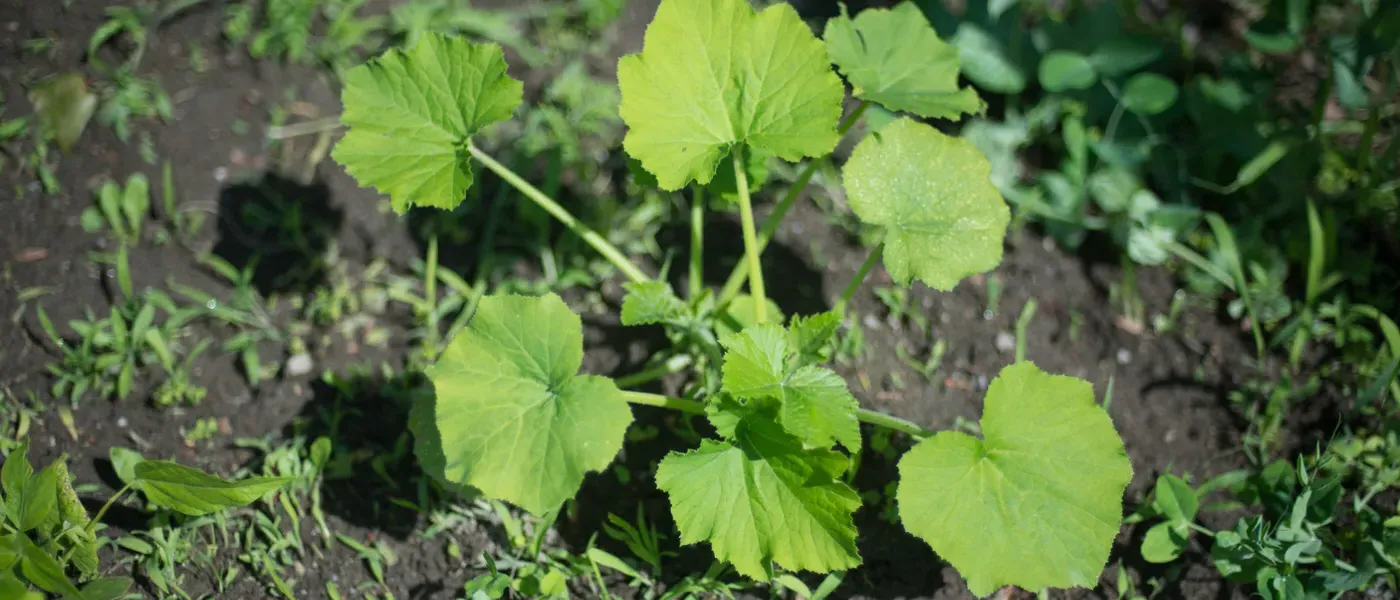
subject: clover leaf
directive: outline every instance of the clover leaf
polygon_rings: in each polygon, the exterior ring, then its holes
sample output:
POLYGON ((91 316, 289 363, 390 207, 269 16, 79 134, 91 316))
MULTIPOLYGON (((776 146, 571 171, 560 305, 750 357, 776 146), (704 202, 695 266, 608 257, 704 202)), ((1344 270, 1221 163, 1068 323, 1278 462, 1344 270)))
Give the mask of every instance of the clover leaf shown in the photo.
POLYGON ((985 156, 966 140, 946 136, 930 126, 901 118, 862 140, 843 169, 849 205, 863 222, 886 227, 884 263, 892 278, 904 284, 916 278, 939 290, 949 291, 963 277, 993 269, 1001 261, 1003 240, 1010 217, 1009 209, 989 179, 990 165, 985 156))
POLYGON ((1122 442, 1106 412, 1095 403, 1092 386, 1081 379, 1047 374, 1031 363, 1019 363, 1005 368, 988 389, 981 422, 982 440, 957 431, 944 431, 916 445, 899 462, 900 482, 897 497, 900 515, 907 530, 926 541, 965 577, 972 592, 982 597, 1007 584, 1037 592, 1048 587, 1093 586, 1107 561, 1112 543, 1120 528, 1123 494, 1133 472, 1122 442))
POLYGON ((661 189, 677 190, 692 180, 706 185, 714 176, 718 165, 737 144, 744 144, 791 161, 828 154, 836 145, 844 88, 827 62, 825 48, 789 4, 777 3, 758 13, 744 0, 663 0, 645 34, 643 51, 619 60, 620 114, 629 128, 623 147, 656 177, 661 189))
POLYGON ((837 478, 849 461, 834 451, 804 449, 800 440, 782 431, 767 413, 754 413, 737 422, 732 441, 705 440, 699 448, 685 453, 671 453, 661 462, 656 475, 657 486, 667 493, 683 545, 709 541, 717 558, 732 563, 741 574, 764 581, 772 576, 770 560, 787 569, 823 572, 852 568, 860 564, 852 513, 862 504, 857 493, 837 478))
POLYGON ((582 321, 557 295, 537 297, 491 296, 482 299, 476 314, 427 373, 436 393, 432 414, 439 438, 426 448, 442 455, 419 456, 427 468, 440 469, 444 480, 476 488, 491 498, 506 500, 538 515, 557 508, 578 490, 586 473, 605 469, 619 451, 633 415, 619 390, 609 378, 577 374, 583 359, 582 321))
POLYGON ((840 15, 827 21, 824 36, 830 58, 853 85, 854 96, 878 103, 890 110, 907 112, 930 118, 958 119, 961 115, 979 113, 984 106, 974 89, 958 87, 959 60, 957 48, 941 40, 915 4, 906 0, 892 9, 865 9, 851 20, 843 3, 840 15))
POLYGON ((460 204, 473 179, 467 148, 470 138, 485 126, 507 119, 521 102, 523 85, 506 74, 507 67, 500 47, 493 44, 477 44, 438 34, 427 35, 407 51, 393 50, 348 72, 342 97, 345 108, 340 121, 349 129, 332 154, 361 185, 371 186, 390 196, 394 211, 402 213, 414 205, 451 209, 460 204))

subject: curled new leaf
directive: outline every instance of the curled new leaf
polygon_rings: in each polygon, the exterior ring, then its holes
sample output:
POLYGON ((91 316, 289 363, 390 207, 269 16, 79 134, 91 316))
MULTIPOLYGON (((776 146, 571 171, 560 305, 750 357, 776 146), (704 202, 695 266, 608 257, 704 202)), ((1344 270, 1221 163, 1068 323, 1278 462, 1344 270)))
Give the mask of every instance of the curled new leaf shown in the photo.
POLYGON ((993 269, 1001 261, 1003 240, 1010 217, 1009 209, 989 179, 990 165, 985 156, 966 140, 946 136, 930 126, 902 118, 864 139, 856 148, 843 171, 850 206, 864 222, 886 227, 884 263, 892 278, 904 284, 915 278, 945 292, 955 286, 963 277, 993 269))
POLYGON ((798 366, 798 351, 789 344, 796 335, 773 323, 759 323, 721 340, 726 348, 722 370, 724 389, 736 398, 757 401, 772 399, 778 402, 777 417, 783 428, 809 446, 827 448, 835 441, 853 452, 861 447, 859 426, 856 416, 858 404, 839 375, 828 369, 815 366, 798 366))
POLYGON ((622 98, 619 110, 629 129, 624 140, 624 149, 656 177, 660 188, 675 191, 693 180, 706 185, 735 145, 744 144, 791 161, 828 154, 835 146, 844 88, 828 64, 823 46, 789 4, 777 3, 758 13, 743 0, 663 0, 645 34, 643 52, 623 57, 618 64, 618 77, 622 98))
POLYGON ((972 592, 982 597, 1007 584, 1038 592, 1048 587, 1093 586, 1105 564, 1121 522, 1123 493, 1133 474, 1121 440, 1106 412, 1095 403, 1092 386, 1081 379, 1046 374, 1031 363, 1020 363, 1004 369, 988 390, 981 420, 982 440, 957 431, 944 431, 918 444, 899 461, 898 511, 906 529, 927 542, 965 577, 972 592))
POLYGON ((957 49, 940 38, 915 4, 906 0, 892 9, 868 8, 851 20, 843 3, 840 15, 827 21, 824 37, 830 58, 853 85, 855 96, 878 103, 890 110, 908 112, 930 118, 954 118, 982 111, 983 103, 972 88, 958 88, 959 61, 957 49))
POLYGON ((430 410, 420 407, 416 432, 433 434, 422 420, 431 418, 437 438, 417 447, 424 467, 448 482, 472 486, 490 497, 508 501, 538 515, 554 509, 576 493, 586 473, 605 469, 621 448, 623 436, 632 419, 629 406, 610 378, 578 374, 583 355, 582 322, 557 295, 539 297, 486 296, 468 325, 427 372, 437 394, 430 410))
POLYGON ((373 187, 390 196, 394 208, 399 214, 416 205, 451 209, 458 205, 473 181, 467 148, 471 137, 485 126, 507 119, 522 99, 522 84, 506 75, 506 64, 500 47, 493 44, 477 44, 437 34, 429 34, 407 51, 393 50, 348 72, 342 97, 345 108, 340 121, 349 129, 332 154, 360 184, 373 187))
POLYGON ((191 516, 207 515, 225 509, 247 505, 259 499, 266 494, 280 488, 288 482, 290 478, 280 477, 250 477, 234 481, 229 481, 194 468, 167 461, 146 460, 135 465, 133 471, 140 488, 152 503, 191 516))

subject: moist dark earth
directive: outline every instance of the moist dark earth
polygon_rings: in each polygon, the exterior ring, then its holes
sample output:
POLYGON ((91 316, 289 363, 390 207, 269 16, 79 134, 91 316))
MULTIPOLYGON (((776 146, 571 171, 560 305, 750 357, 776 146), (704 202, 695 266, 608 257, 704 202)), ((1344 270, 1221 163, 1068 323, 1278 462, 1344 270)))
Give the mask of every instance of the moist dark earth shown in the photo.
MULTIPOLYGON (((1003 263, 992 273, 967 280, 947 294, 915 285, 909 305, 927 320, 927 329, 893 319, 871 290, 890 281, 878 266, 852 305, 868 346, 866 357, 839 368, 862 404, 939 430, 978 417, 986 383, 1014 358, 1006 342, 1025 301, 1034 297, 1039 307, 1026 335, 1026 355, 1045 370, 1089 379, 1100 396, 1112 391, 1111 413, 1136 470, 1126 510, 1142 498, 1156 475, 1168 469, 1203 479, 1244 465, 1239 449, 1242 419, 1231 411, 1225 396, 1252 350, 1241 331, 1207 310, 1188 309, 1167 336, 1125 321, 1109 290, 1122 278, 1116 262, 1062 252, 1030 228, 1008 234, 1003 263), (936 339, 946 342, 947 354, 930 380, 909 366, 896 349, 924 358, 936 339), (1000 301, 987 311, 991 279, 1001 281, 1000 301)), ((312 69, 251 62, 244 51, 220 47, 220 11, 205 6, 163 26, 153 36, 142 71, 157 76, 174 100, 174 117, 166 123, 144 123, 159 156, 171 159, 180 201, 207 210, 211 222, 190 246, 143 244, 130 257, 137 289, 173 281, 220 293, 228 290, 194 255, 240 243, 224 221, 243 190, 260 182, 298 196, 326 229, 352 274, 382 256, 396 272, 408 273, 422 249, 404 220, 381 210, 378 193, 361 188, 332 161, 322 160, 305 180, 301 167, 283 170, 264 142, 268 110, 293 93, 308 118, 338 114, 333 78, 312 69), (194 43, 210 51, 211 68, 202 75, 191 70, 188 52, 194 43)), ((145 402, 155 382, 147 381, 123 402, 87 398, 75 412, 76 440, 50 410, 31 428, 32 460, 45 461, 67 452, 79 481, 100 483, 103 491, 87 496, 96 505, 116 488, 106 457, 110 446, 127 446, 227 475, 253 455, 234 446, 234 438, 290 435, 310 426, 336 395, 318 380, 323 369, 347 374, 353 365, 398 364, 410 349, 407 309, 391 309, 380 318, 392 334, 384 346, 309 343, 315 367, 310 374, 249 385, 234 357, 218 353, 225 330, 202 324, 196 335, 215 338, 194 371, 209 396, 196 407, 158 411, 145 402), (189 448, 180 433, 213 416, 224 429, 213 441, 189 448)), ((159 195, 160 170, 95 122, 56 172, 64 190, 54 197, 35 193, 33 178, 7 169, 0 181, 0 391, 17 398, 30 391, 49 399, 45 365, 55 358, 39 332, 32 303, 15 323, 19 291, 36 285, 54 289, 41 301, 56 323, 107 310, 117 290, 113 278, 88 259, 91 252, 106 250, 100 236, 83 232, 78 219, 99 182, 144 171, 159 195)), ((381 502, 383 495, 412 498, 415 466, 410 458, 392 465, 396 488, 364 467, 351 480, 329 481, 323 492, 331 530, 360 540, 387 539, 400 561, 386 570, 386 584, 398 598, 455 598, 465 580, 481 572, 477 558, 506 544, 499 524, 484 520, 452 533, 467 559, 449 558, 444 537, 427 540, 413 530, 426 524, 415 512, 381 502)), ((106 2, 77 0, 60 12, 57 2, 2 0, 0 4, 0 84, 12 115, 26 109, 24 85, 52 72, 82 69, 87 37, 103 22, 106 2), (50 35, 57 45, 44 56, 24 51, 22 41, 50 35)), ((787 314, 827 309, 867 253, 804 198, 793 211, 765 256, 770 288, 787 314)), ((883 519, 879 502, 858 512, 864 566, 846 576, 839 597, 971 597, 960 577, 921 542, 883 519)), ((590 477, 550 543, 581 550, 609 512, 630 516, 639 502, 669 530, 666 501, 645 476, 623 486, 609 474, 590 477)), ((665 340, 659 333, 623 330, 616 321, 617 281, 604 286, 605 313, 566 293, 586 318, 587 371, 616 375, 629 373, 665 340)), ((342 592, 371 579, 365 564, 340 543, 326 549, 308 525, 308 555, 290 582, 298 598, 325 598, 325 581, 337 581, 342 592)), ((404 430, 402 410, 368 393, 348 399, 355 409, 339 435, 371 452, 389 451, 404 430)), ((1166 592, 1169 597, 1200 598, 1240 595, 1218 579, 1197 545, 1185 576, 1166 592)), ((717 284, 739 255, 737 220, 717 213, 712 217, 707 275, 717 284)), ((1140 580, 1160 572, 1140 560, 1135 547, 1141 531, 1125 526, 1100 588, 1072 596, 1113 596, 1114 561, 1122 560, 1140 580)), ((618 23, 617 54, 636 51, 655 3, 637 0, 618 23)), ((1139 287, 1149 315, 1165 312, 1174 289, 1171 273, 1153 270, 1139 272, 1139 287)), ((894 460, 867 450, 858 481, 861 490, 883 490, 895 474, 894 460)), ((675 443, 655 441, 627 447, 620 460, 643 475, 675 443)), ((684 548, 668 567, 671 578, 708 566, 708 547, 684 548)), ((245 575, 223 598, 267 598, 262 583, 245 575)), ((109 534, 144 525, 139 512, 113 510, 109 534)), ((206 573, 191 572, 184 586, 194 596, 214 588, 206 573)), ((635 408, 639 421, 656 423, 677 417, 657 409, 635 408)), ((470 258, 448 253, 442 263, 471 270, 470 258)), ((105 565, 112 575, 125 571, 108 550, 105 565)), ((311 142, 293 139, 290 155, 302 156, 311 142)), ((1310 445, 1309 433, 1293 432, 1294 445, 1310 445)))

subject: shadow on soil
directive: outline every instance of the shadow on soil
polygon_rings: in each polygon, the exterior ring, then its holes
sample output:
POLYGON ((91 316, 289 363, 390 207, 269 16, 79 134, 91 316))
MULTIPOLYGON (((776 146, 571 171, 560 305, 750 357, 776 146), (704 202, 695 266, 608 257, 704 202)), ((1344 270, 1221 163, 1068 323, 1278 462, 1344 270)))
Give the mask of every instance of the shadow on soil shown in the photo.
POLYGON ((226 187, 221 191, 218 209, 218 240, 212 252, 240 270, 256 264, 253 283, 258 292, 266 297, 279 293, 307 292, 325 282, 328 269, 327 254, 338 235, 345 214, 330 204, 329 188, 321 182, 304 185, 271 172, 265 172, 258 176, 226 187))

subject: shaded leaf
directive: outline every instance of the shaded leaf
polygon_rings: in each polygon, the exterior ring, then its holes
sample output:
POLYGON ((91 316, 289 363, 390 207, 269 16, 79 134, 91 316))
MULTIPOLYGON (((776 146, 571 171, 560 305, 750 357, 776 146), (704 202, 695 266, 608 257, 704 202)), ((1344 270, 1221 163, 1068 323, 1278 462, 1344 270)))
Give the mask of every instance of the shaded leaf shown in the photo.
POLYGON ((97 106, 97 97, 89 91, 86 83, 79 73, 65 73, 48 78, 31 87, 28 95, 36 113, 41 135, 56 142, 65 153, 70 151, 90 120, 97 106))
POLYGON ((779 401, 778 419, 783 428, 809 446, 825 448, 837 441, 853 452, 861 447, 859 425, 855 414, 859 404, 850 393, 843 379, 830 370, 813 366, 796 367, 793 363, 794 350, 789 344, 790 333, 770 322, 749 326, 742 333, 725 338, 722 342, 727 349, 722 367, 724 390, 737 398, 750 400, 773 399, 779 401))
POLYGON ((1173 106, 1178 98, 1179 90, 1175 83, 1166 77, 1155 73, 1141 73, 1128 80, 1123 89, 1122 105, 1128 110, 1141 115, 1150 116, 1160 114, 1173 106))
POLYGON ((1052 92, 1087 89, 1097 82, 1097 74, 1091 62, 1084 55, 1071 51, 1055 50, 1046 54, 1042 59, 1039 66, 1039 80, 1045 89, 1052 92))
POLYGON ((950 41, 959 49, 960 71, 970 80, 979 87, 994 92, 1005 94, 1017 94, 1024 90, 1028 79, 1023 68, 1014 60, 1002 43, 982 28, 969 22, 962 22, 950 41))
MULTIPOLYGON (((582 322, 557 295, 550 294, 542 297, 490 296, 483 298, 476 314, 427 373, 436 390, 435 419, 441 444, 443 478, 448 481, 471 486, 494 498, 506 500, 538 515, 553 510, 576 493, 586 473, 606 469, 620 449, 625 431, 632 421, 631 410, 610 378, 578 374, 583 354, 582 322)), ((438 459, 419 456, 427 465, 438 459)))
POLYGON ((684 303, 677 297, 669 284, 663 281, 652 280, 643 282, 629 282, 622 285, 627 292, 622 304, 620 317, 622 324, 628 326, 661 323, 679 316, 685 307, 684 303))
POLYGON ((244 506, 285 485, 291 479, 284 477, 251 477, 234 481, 229 481, 194 468, 167 461, 146 460, 135 465, 134 472, 143 492, 152 503, 191 516, 205 515, 229 508, 244 506))

